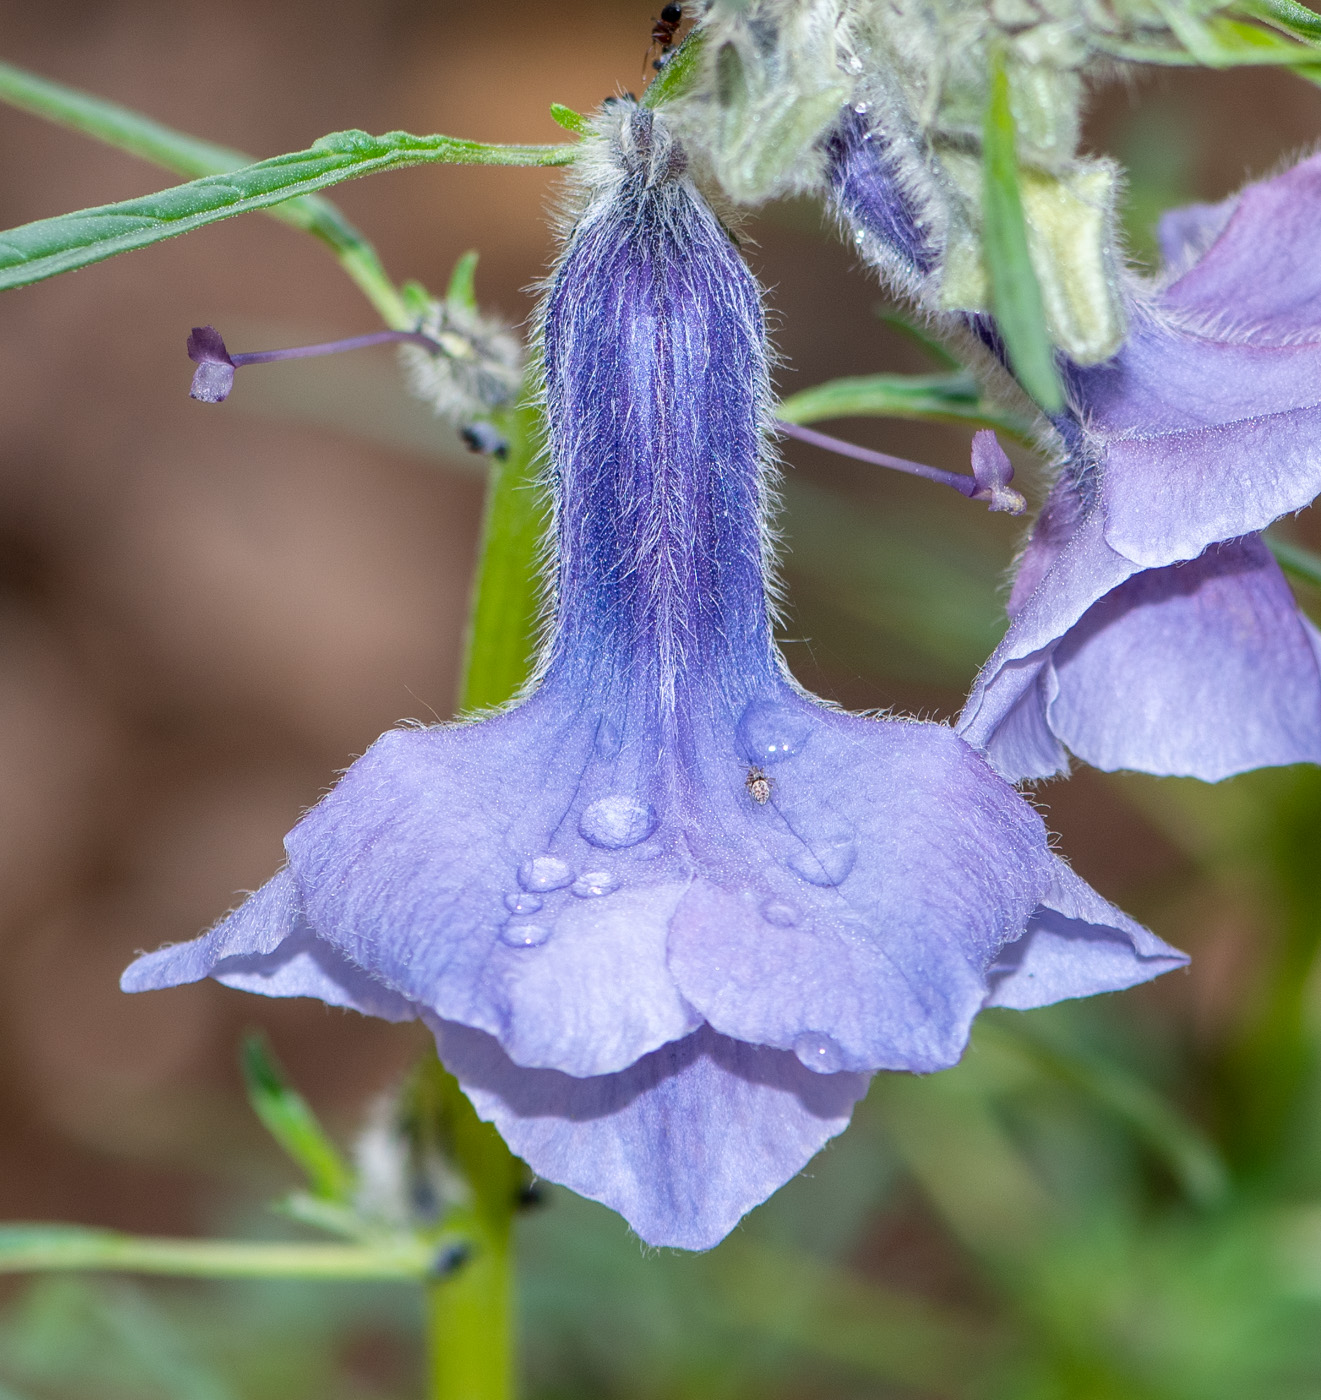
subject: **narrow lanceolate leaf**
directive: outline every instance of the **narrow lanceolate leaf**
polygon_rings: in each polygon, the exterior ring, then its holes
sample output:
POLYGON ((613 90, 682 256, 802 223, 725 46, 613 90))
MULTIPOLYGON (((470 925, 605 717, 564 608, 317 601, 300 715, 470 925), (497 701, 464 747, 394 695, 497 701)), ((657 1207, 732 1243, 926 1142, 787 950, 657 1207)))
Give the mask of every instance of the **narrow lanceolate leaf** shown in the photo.
POLYGON ((251 1106, 264 1125, 281 1146, 304 1170, 314 1195, 333 1201, 348 1201, 354 1188, 352 1172, 320 1124, 306 1100, 289 1085, 261 1036, 256 1034, 245 1037, 241 1054, 242 1068, 251 1106))
POLYGON ((238 214, 261 209, 367 174, 425 163, 524 166, 550 166, 571 163, 578 149, 573 145, 497 146, 439 135, 420 137, 397 131, 378 137, 351 129, 323 137, 308 150, 280 156, 224 174, 210 176, 151 195, 31 223, 0 234, 0 290, 17 287, 169 238, 238 214))
POLYGON ((1321 43, 1321 16, 1296 0, 1239 0, 1233 8, 1241 14, 1261 21, 1292 35, 1315 42, 1321 43))
POLYGON ((973 377, 963 373, 928 375, 881 374, 838 379, 807 388, 781 401, 776 416, 790 423, 803 424, 835 418, 860 417, 882 417, 962 423, 999 430, 1026 441, 1032 437, 1032 424, 1027 418, 1000 407, 984 396, 973 377))
POLYGON ((983 250, 990 284, 992 308, 1007 351, 1011 369, 1023 387, 1046 412, 1058 412, 1063 406, 1063 392, 1055 366, 1053 348, 1046 327, 1042 294, 1029 254, 1027 229, 1019 183, 1014 122, 1010 104, 1009 84, 1001 55, 992 59, 990 94, 984 125, 983 250))
POLYGON ((390 1237, 367 1245, 176 1239, 135 1236, 77 1226, 39 1225, 0 1226, 0 1273, 28 1272, 109 1271, 212 1278, 303 1277, 329 1280, 376 1279, 416 1280, 425 1278, 442 1244, 409 1236, 390 1237))
MULTIPOLYGON (((0 62, 0 100, 188 178, 198 178, 222 174, 255 164, 250 155, 179 132, 133 110, 0 62)), ((329 200, 309 194, 267 207, 267 215, 312 234, 326 244, 387 322, 396 329, 409 329, 415 322, 368 240, 329 200)))

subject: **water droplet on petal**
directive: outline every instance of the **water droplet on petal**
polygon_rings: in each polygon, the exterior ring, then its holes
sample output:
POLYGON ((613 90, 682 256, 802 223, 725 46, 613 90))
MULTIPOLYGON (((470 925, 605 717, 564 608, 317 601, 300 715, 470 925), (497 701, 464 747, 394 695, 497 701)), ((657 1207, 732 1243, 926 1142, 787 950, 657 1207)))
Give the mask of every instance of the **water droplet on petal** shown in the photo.
POLYGON ((548 926, 532 923, 518 923, 510 922, 500 932, 500 940, 508 946, 516 948, 533 948, 543 945, 551 936, 551 930, 548 926))
POLYGON ((578 825, 583 837, 593 845, 606 849, 622 849, 636 845, 648 837, 656 827, 658 818, 654 807, 630 797, 621 795, 609 795, 590 804, 583 812, 578 825))
POLYGON ((513 914, 528 914, 535 913, 541 909, 543 901, 539 894, 521 892, 505 894, 504 899, 505 906, 513 914))
POLYGON ((840 1071, 844 1066, 844 1055, 839 1045, 828 1036, 818 1032, 804 1032, 794 1041, 793 1050, 796 1057, 808 1069, 821 1074, 832 1074, 840 1071))
POLYGON ((798 912, 793 906, 785 902, 776 900, 768 900, 762 906, 761 910, 762 916, 766 921, 774 926, 784 928, 791 927, 797 922, 798 912))
POLYGON ((858 102, 853 107, 854 114, 865 115, 869 110, 869 104, 865 102, 858 102))
POLYGON ((526 860, 519 866, 517 874, 518 883, 526 890, 540 892, 554 891, 568 885, 574 880, 574 873, 566 862, 556 857, 547 855, 526 860))
POLYGON ((808 882, 823 888, 835 887, 844 881, 852 870, 857 854, 856 844, 850 835, 831 839, 812 840, 791 853, 787 859, 788 866, 808 882))
POLYGON ((571 893, 580 898, 592 898, 607 895, 615 891, 619 886, 619 881, 613 873, 606 871, 583 872, 571 887, 571 893))
POLYGON ((738 723, 736 733, 745 755, 752 763, 763 764, 780 762, 799 753, 810 736, 811 722, 808 716, 799 709, 764 699, 752 701, 745 709, 738 723))

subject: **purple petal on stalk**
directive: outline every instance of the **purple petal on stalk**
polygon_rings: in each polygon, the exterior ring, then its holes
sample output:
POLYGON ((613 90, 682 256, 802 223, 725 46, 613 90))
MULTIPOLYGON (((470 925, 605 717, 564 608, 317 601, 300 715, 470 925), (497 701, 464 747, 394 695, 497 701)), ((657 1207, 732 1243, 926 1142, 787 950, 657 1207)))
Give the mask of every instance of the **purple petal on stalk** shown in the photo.
POLYGON ((194 374, 189 396, 201 402, 214 403, 223 402, 232 390, 236 365, 228 353, 222 338, 213 326, 193 327, 187 343, 187 356, 199 366, 194 374))
POLYGON ((460 1082, 482 1118, 494 1122, 506 1141, 539 1175, 616 1209, 648 1244, 698 1250, 712 1248, 750 1210, 801 1169, 829 1139, 842 1132, 868 1081, 864 1074, 813 1074, 791 1054, 733 1041, 706 1028, 644 1057, 622 1073, 583 1079, 550 1070, 528 1070, 515 1065, 492 1038, 466 1027, 432 1022, 442 1060, 460 1082))
POLYGON ((1024 1010, 1137 985, 1189 962, 1186 955, 1168 945, 1098 895, 1064 863, 1057 860, 1054 882, 1023 937, 1005 948, 990 972, 992 989, 985 1005, 1024 1010))
POLYGON ((971 450, 973 474, 978 488, 972 498, 989 501, 989 510, 1001 511, 1016 515, 1024 511, 1026 503, 1022 495, 1008 486, 1014 475, 1012 463, 1000 445, 993 430, 983 429, 974 434, 971 450))

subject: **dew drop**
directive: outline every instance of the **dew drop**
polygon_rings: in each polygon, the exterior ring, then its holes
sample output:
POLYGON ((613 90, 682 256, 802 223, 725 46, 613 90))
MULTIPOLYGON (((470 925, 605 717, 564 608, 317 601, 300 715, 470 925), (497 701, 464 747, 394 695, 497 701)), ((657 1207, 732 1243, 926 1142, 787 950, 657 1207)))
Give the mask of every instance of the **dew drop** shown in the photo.
POLYGON ((793 1045, 794 1054, 805 1067, 814 1072, 822 1074, 832 1074, 840 1071, 844 1064, 844 1055, 837 1043, 827 1035, 819 1032, 805 1032, 796 1038, 793 1045))
POLYGON ((776 900, 768 900, 761 906, 761 913, 765 921, 776 927, 787 928, 795 925, 798 917, 798 911, 791 905, 785 902, 776 900))
POLYGON ((870 109, 869 103, 864 102, 858 102, 853 107, 854 113, 858 115, 865 115, 870 109))
POLYGON ((583 872, 571 887, 571 893, 577 897, 586 899, 608 895, 618 889, 620 881, 610 872, 604 871, 583 872))
POLYGON ((502 929, 499 936, 501 941, 508 946, 516 948, 532 948, 542 946, 551 936, 551 930, 548 926, 532 923, 515 923, 511 922, 502 929))
POLYGON ((535 893, 520 892, 505 894, 504 899, 505 906, 513 914, 534 914, 542 908, 543 901, 540 895, 535 893))
POLYGON ((837 886, 850 874, 856 859, 856 844, 850 835, 829 839, 817 839, 794 851, 786 860, 790 869, 812 884, 825 888, 837 886))
POLYGON ((524 890, 538 892, 554 891, 568 885, 574 880, 574 873, 566 862, 554 856, 543 855, 524 861, 519 867, 517 873, 518 882, 524 890))
POLYGON ((609 795, 590 804, 583 812, 579 824, 579 831, 586 840, 597 847, 614 850, 633 846, 645 840, 655 829, 658 818, 653 806, 624 795, 609 795))
POLYGON ((754 700, 746 707, 737 725, 737 735, 746 757, 754 764, 777 763, 798 754, 810 736, 811 722, 802 711, 768 700, 754 700))

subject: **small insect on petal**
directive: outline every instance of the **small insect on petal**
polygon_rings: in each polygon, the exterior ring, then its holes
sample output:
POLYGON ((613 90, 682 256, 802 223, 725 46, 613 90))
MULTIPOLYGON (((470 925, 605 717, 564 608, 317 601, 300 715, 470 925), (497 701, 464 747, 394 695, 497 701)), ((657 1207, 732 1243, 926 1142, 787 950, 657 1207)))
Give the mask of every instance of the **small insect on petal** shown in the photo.
POLYGON ((761 767, 753 766, 748 771, 745 781, 745 786, 752 799, 760 805, 764 805, 769 801, 771 790, 771 780, 761 767))

